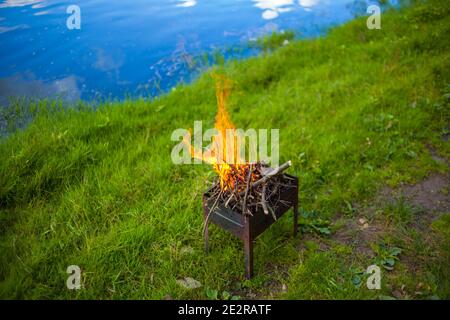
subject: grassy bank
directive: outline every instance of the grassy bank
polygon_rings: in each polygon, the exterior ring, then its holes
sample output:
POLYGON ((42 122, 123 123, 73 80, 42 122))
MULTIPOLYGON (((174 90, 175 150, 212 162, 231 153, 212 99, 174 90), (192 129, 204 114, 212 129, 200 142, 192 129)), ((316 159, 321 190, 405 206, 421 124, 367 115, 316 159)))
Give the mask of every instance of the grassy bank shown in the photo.
MULTIPOLYGON (((169 139, 174 128, 192 128, 194 120, 203 120, 206 126, 213 126, 216 109, 213 79, 207 73, 192 85, 182 86, 152 101, 128 101, 104 104, 95 111, 83 107, 66 110, 43 107, 28 127, 5 138, 0 143, 0 298, 207 298, 227 292, 245 298, 384 298, 450 298, 449 214, 442 207, 425 208, 398 194, 406 184, 418 184, 432 176, 448 177, 449 135, 450 56, 448 36, 450 29, 450 7, 446 1, 431 1, 382 15, 382 30, 367 30, 365 19, 358 19, 331 31, 325 38, 293 42, 261 57, 226 64, 221 71, 236 84, 228 106, 232 118, 238 128, 280 128, 280 161, 293 160, 293 167, 289 172, 299 176, 303 234, 295 238, 291 238, 292 214, 287 215, 255 242, 255 278, 248 282, 243 279, 243 254, 240 242, 217 228, 211 227, 211 253, 207 256, 203 253, 201 195, 212 172, 209 166, 172 165, 170 154, 174 143, 169 139), (382 265, 382 290, 367 290, 363 272, 371 264, 382 265), (74 292, 66 288, 66 267, 73 264, 81 266, 83 288, 74 292), (176 282, 185 277, 192 277, 202 284, 202 288, 187 290, 176 282)), ((449 190, 443 187, 437 193, 445 194, 449 190)))

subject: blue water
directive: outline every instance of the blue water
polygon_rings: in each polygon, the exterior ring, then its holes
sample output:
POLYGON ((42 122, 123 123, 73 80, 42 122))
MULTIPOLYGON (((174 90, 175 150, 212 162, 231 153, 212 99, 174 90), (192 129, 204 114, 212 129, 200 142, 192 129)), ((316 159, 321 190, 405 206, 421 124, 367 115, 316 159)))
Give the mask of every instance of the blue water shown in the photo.
POLYGON ((60 97, 69 101, 99 99, 121 99, 125 97, 149 97, 166 91, 180 82, 188 82, 215 60, 212 58, 221 52, 227 59, 245 57, 256 53, 248 45, 249 41, 274 31, 294 30, 302 37, 310 37, 323 34, 329 28, 366 12, 367 5, 375 1, 325 0, 157 0, 87 0, 81 1, 31 0, 0 0, 0 104, 5 104, 10 96, 21 96, 37 98, 48 97, 60 97), (69 30, 65 23, 70 15, 66 13, 67 6, 77 4, 80 9, 81 29, 69 30))

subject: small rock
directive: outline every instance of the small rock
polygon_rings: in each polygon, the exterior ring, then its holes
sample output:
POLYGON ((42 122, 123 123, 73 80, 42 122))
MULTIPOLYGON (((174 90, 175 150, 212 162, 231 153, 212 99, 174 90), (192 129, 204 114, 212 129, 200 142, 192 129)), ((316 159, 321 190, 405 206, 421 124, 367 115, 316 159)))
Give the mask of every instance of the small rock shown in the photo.
POLYGON ((402 299, 403 298, 402 293, 398 290, 394 290, 392 293, 393 296, 398 299, 402 299))
POLYGON ((198 288, 202 286, 200 282, 194 279, 189 277, 185 277, 184 279, 178 279, 177 282, 180 286, 182 286, 187 289, 194 289, 198 288))

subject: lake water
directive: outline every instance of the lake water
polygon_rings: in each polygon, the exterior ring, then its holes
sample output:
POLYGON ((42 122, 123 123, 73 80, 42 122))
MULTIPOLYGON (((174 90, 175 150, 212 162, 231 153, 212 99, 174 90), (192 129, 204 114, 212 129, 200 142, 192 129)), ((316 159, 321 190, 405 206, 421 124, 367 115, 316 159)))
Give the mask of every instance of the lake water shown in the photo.
POLYGON ((98 0, 68 1, 36 0, 0 0, 0 104, 5 104, 9 96, 44 97, 60 97, 69 101, 97 99, 121 99, 127 96, 151 96, 168 90, 181 81, 188 82, 209 65, 220 52, 226 59, 244 57, 255 54, 255 49, 249 49, 248 42, 273 31, 294 30, 302 37, 311 37, 323 34, 329 28, 366 12, 368 5, 377 1, 321 0, 130 0, 98 0), (66 23, 70 15, 65 11, 72 3, 80 7, 80 29, 69 30, 66 23))

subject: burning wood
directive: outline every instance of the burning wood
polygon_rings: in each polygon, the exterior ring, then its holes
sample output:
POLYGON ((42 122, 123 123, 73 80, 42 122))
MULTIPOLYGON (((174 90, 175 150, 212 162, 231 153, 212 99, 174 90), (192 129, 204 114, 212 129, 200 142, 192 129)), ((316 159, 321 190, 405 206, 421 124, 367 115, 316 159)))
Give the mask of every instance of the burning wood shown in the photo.
POLYGON ((228 178, 234 188, 223 188, 219 181, 216 181, 211 189, 211 199, 215 199, 216 204, 211 207, 211 213, 214 211, 218 203, 222 204, 233 211, 242 213, 244 215, 251 215, 261 208, 265 214, 271 213, 276 221, 275 213, 280 200, 280 195, 281 189, 293 185, 290 178, 282 174, 284 170, 290 167, 291 162, 289 161, 284 164, 276 168, 271 168, 262 163, 251 163, 243 166, 237 171, 232 164, 231 166, 233 174, 228 178))
POLYGON ((262 209, 267 216, 270 212, 275 221, 277 208, 280 203, 280 196, 282 189, 296 184, 282 172, 291 166, 291 160, 274 169, 261 162, 248 162, 240 155, 236 136, 227 134, 236 132, 235 126, 231 121, 226 108, 226 103, 231 87, 230 83, 226 78, 218 76, 216 80, 216 93, 218 109, 215 125, 217 133, 212 139, 211 147, 205 151, 194 148, 190 143, 189 137, 185 137, 184 142, 188 147, 193 158, 200 159, 205 162, 211 164, 218 175, 217 179, 210 190, 210 198, 213 202, 205 222, 207 226, 211 213, 220 205, 230 209, 245 216, 253 214, 262 209))

